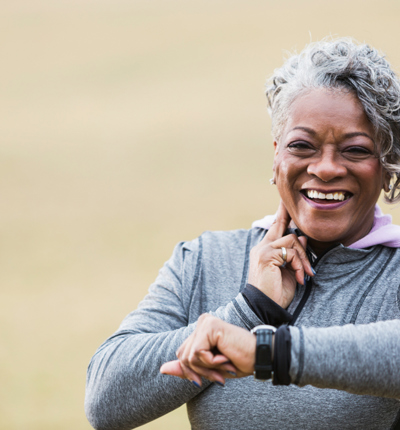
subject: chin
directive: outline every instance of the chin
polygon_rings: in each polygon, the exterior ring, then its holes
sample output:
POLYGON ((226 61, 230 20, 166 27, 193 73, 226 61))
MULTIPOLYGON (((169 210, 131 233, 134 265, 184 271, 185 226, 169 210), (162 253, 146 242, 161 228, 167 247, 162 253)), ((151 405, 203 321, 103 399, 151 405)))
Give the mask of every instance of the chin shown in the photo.
POLYGON ((337 243, 339 242, 343 243, 346 235, 344 233, 342 234, 335 229, 330 229, 325 226, 324 228, 310 228, 300 229, 306 236, 315 241, 329 244, 330 243, 337 243))
POLYGON ((340 238, 330 236, 326 236, 322 237, 320 235, 316 236, 308 235, 306 234, 309 239, 310 240, 321 243, 329 244, 338 243, 343 243, 340 238))

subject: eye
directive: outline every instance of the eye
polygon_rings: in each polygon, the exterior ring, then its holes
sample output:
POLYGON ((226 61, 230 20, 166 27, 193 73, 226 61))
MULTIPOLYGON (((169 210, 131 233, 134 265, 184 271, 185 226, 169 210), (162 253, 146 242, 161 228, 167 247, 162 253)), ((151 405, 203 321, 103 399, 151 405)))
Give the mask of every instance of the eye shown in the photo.
POLYGON ((361 153, 370 154, 370 150, 364 147, 359 146, 355 146, 353 147, 347 148, 346 152, 357 153, 361 153))
POLYGON ((347 148, 343 151, 343 152, 346 157, 352 159, 363 159, 368 158, 374 155, 372 151, 369 149, 363 146, 351 146, 347 148))
POLYGON ((289 152, 299 156, 309 156, 314 153, 315 153, 316 150, 314 146, 308 142, 304 141, 295 141, 295 142, 288 143, 287 148, 289 152))

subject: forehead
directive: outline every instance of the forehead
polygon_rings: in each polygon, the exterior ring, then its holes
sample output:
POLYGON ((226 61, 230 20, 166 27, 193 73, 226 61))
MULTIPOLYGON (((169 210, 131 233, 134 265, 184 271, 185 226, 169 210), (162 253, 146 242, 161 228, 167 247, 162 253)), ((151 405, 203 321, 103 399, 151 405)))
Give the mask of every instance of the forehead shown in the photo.
POLYGON ((355 133, 360 132, 368 134, 374 141, 374 132, 372 124, 368 119, 360 102, 356 96, 350 92, 341 90, 319 89, 314 89, 296 98, 291 105, 284 129, 283 136, 301 129, 306 129, 313 130, 316 135, 330 133, 339 138, 341 134, 355 133))

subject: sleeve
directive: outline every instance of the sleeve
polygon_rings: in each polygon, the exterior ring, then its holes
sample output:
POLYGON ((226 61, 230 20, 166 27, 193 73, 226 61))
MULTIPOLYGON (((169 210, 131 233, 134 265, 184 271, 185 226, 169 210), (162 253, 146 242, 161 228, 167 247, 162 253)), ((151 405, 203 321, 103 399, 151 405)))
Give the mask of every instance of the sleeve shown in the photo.
POLYGON ((327 388, 343 390, 354 394, 379 396, 400 399, 400 320, 391 320, 362 325, 347 325, 339 327, 316 328, 290 327, 291 339, 291 357, 290 374, 292 382, 300 386, 311 385, 320 388, 327 388))
MULTIPOLYGON (((88 367, 85 402, 85 409, 88 420, 95 429, 125 430, 140 426, 165 414, 185 403, 209 386, 210 382, 204 380, 201 388, 196 387, 188 381, 171 376, 160 374, 159 369, 163 363, 176 359, 176 350, 194 330, 198 316, 190 317, 190 304, 200 260, 197 240, 189 243, 182 243, 177 246, 171 258, 160 271, 155 283, 150 286, 149 293, 139 305, 138 309, 127 316, 116 333, 103 344, 94 355, 88 367)), ((225 306, 218 308, 213 314, 230 323, 247 328, 261 323, 247 306, 240 294, 225 306)))

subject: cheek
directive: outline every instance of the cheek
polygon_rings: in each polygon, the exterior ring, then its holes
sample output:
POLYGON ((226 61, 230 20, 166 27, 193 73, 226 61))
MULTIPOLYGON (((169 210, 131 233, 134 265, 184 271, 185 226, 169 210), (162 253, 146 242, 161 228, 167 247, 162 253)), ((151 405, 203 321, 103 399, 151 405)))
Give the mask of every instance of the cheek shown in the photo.
POLYGON ((293 211, 297 204, 296 193, 296 180, 300 175, 298 169, 295 169, 293 165, 285 160, 283 160, 279 163, 277 163, 275 172, 276 178, 276 183, 278 191, 282 200, 290 214, 293 211))
POLYGON ((293 189, 294 184, 300 177, 305 170, 304 166, 302 166, 300 160, 296 160, 296 162, 287 158, 283 157, 279 157, 275 163, 275 173, 277 184, 280 186, 277 188, 288 189, 293 189))
POLYGON ((291 170, 290 165, 286 159, 281 156, 277 156, 275 159, 274 164, 274 168, 277 179, 283 180, 288 178, 291 170))
POLYGON ((282 198, 285 191, 286 185, 288 181, 288 171, 287 167, 284 162, 281 161, 283 160, 278 160, 275 164, 275 179, 276 185, 281 196, 282 198))
POLYGON ((365 185, 369 184, 367 188, 372 189, 376 189, 377 193, 381 193, 380 192, 383 186, 384 180, 383 170, 381 165, 379 161, 375 160, 376 161, 372 163, 368 166, 365 166, 365 168, 359 175, 361 182, 365 184, 365 185))

